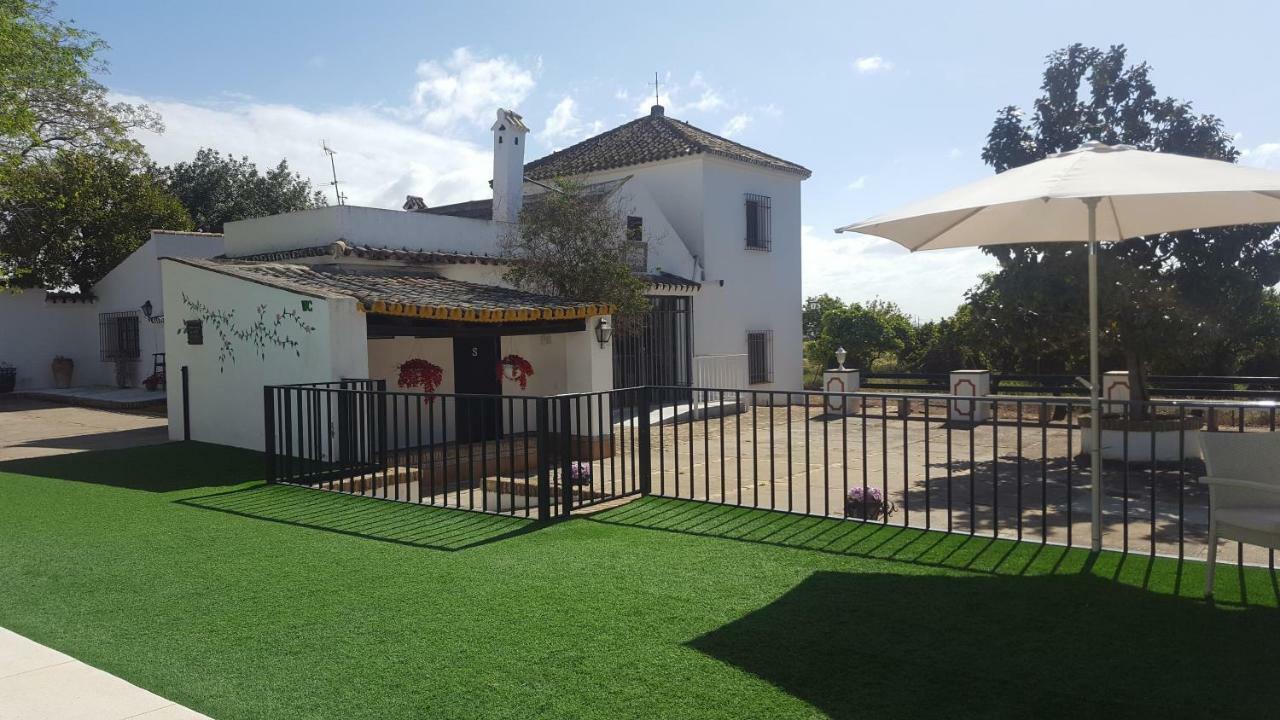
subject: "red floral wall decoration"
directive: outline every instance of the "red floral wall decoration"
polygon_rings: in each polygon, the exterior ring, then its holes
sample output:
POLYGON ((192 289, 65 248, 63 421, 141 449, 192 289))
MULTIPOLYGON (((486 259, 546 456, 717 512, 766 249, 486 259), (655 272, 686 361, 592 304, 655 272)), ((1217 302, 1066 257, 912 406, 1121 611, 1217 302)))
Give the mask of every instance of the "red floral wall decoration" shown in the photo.
MULTIPOLYGON (((400 388, 420 388, 427 393, 433 393, 443 380, 443 371, 440 367, 424 359, 416 358, 407 361, 398 366, 399 373, 397 383, 400 388)), ((427 397, 424 402, 431 403, 431 398, 427 397)))
POLYGON ((517 382, 522 390, 527 389, 528 377, 534 375, 534 370, 531 364, 521 356, 514 354, 509 354, 497 363, 496 371, 500 380, 505 379, 517 382))

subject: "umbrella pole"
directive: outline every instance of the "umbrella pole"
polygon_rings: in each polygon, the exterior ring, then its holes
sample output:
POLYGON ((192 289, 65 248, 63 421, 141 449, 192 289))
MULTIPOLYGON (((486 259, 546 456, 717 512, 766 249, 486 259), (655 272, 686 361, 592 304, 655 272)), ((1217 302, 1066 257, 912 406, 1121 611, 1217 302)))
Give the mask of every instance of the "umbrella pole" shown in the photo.
POLYGON ((1088 268, 1090 333, 1089 340, 1090 362, 1090 425, 1091 451, 1090 455, 1091 493, 1091 549, 1096 552, 1102 549, 1102 501, 1101 472, 1102 459, 1101 444, 1101 395, 1099 344, 1098 277, 1098 251, 1096 213, 1100 198, 1085 198, 1088 211, 1088 268))

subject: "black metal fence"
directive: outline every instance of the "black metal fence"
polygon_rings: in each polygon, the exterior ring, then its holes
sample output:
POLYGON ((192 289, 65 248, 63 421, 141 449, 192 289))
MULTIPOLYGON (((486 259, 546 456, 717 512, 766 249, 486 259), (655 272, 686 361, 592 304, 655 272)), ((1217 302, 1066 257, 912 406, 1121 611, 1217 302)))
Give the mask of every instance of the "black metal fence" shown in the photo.
MULTIPOLYGON (((1154 375, 1147 378, 1150 393, 1164 398, 1185 399, 1280 399, 1280 376, 1230 376, 1154 375)), ((1087 377, 1087 372, 1076 374, 1039 374, 991 373, 991 389, 992 393, 1009 395, 1022 394, 1060 396, 1087 396, 1087 391, 1078 378, 1087 377)), ((930 392, 945 393, 949 391, 949 373, 871 372, 862 374, 862 388, 871 392, 930 392)))
POLYGON ((382 380, 346 380, 334 382, 263 388, 268 480, 392 500, 544 519, 565 515, 572 510, 640 492, 640 465, 646 428, 644 420, 622 418, 625 407, 637 413, 645 401, 642 389, 628 389, 550 397, 399 392, 387 390, 382 380), (466 428, 465 440, 459 441, 460 430, 466 428))
MULTIPOLYGON (((1043 396, 991 396, 984 398, 923 393, 778 391, 680 387, 687 399, 672 403, 655 402, 674 388, 646 387, 550 397, 391 393, 380 380, 265 388, 269 479, 394 500, 548 519, 596 503, 642 494, 920 529, 1084 547, 1091 545, 1092 483, 1087 450, 1087 398, 1043 396), (499 413, 494 436, 460 444, 451 429, 471 411, 499 413)), ((1101 524, 1104 548, 1200 559, 1207 549, 1208 490, 1197 481, 1203 473, 1198 440, 1204 432, 1275 432, 1277 404, 1263 401, 1164 400, 1148 403, 1156 423, 1141 431, 1128 419, 1129 403, 1107 403, 1104 412, 1118 416, 1102 429, 1101 524)), ((1274 565, 1272 551, 1238 544, 1237 561, 1274 565)))

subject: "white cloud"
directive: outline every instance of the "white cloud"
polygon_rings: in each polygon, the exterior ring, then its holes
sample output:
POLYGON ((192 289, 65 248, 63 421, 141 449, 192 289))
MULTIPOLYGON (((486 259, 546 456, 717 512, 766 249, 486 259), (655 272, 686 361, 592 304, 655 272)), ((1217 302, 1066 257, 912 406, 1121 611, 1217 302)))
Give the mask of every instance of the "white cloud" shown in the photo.
POLYGON ((1280 170, 1280 142, 1261 143, 1254 147, 1241 150, 1241 162, 1248 165, 1265 168, 1280 170))
POLYGON ((853 62, 854 69, 860 74, 872 74, 891 71, 895 67, 893 63, 878 55, 859 57, 853 62))
POLYGON ((947 154, 947 158, 953 160, 958 159, 962 157, 963 153, 958 147, 953 147, 948 150, 947 154))
POLYGON ((600 132, 603 128, 603 123, 598 120, 586 124, 577 116, 577 102, 570 96, 565 96, 554 108, 546 120, 543 129, 536 135, 545 143, 553 147, 567 145, 600 132))
POLYGON ((820 232, 809 224, 802 227, 802 281, 804 297, 827 292, 848 301, 864 301, 879 298, 895 302, 906 312, 923 320, 934 319, 950 315, 963 301, 965 291, 977 283, 980 274, 996 269, 997 262, 976 249, 939 250, 912 254, 897 244, 884 239, 861 235, 820 232))
MULTIPOLYGON (((487 125, 492 122, 496 107, 517 108, 536 85, 533 72, 504 57, 481 58, 465 47, 456 49, 444 62, 433 60, 420 62, 416 70, 418 79, 412 94, 412 110, 427 128, 447 129, 463 122, 478 125, 487 125)), ((541 67, 539 59, 535 67, 541 67)))
POLYGON ((426 131, 388 112, 355 106, 314 112, 293 106, 250 102, 225 102, 209 105, 119 95, 119 101, 148 104, 163 116, 167 129, 163 135, 142 134, 138 137, 156 162, 163 165, 190 160, 198 148, 206 145, 224 153, 247 156, 262 168, 275 165, 282 157, 288 160, 290 167, 309 179, 334 203, 333 191, 327 184, 331 176, 328 160, 319 147, 323 138, 335 149, 338 174, 349 204, 399 208, 406 194, 422 195, 433 205, 484 197, 490 192, 486 184, 491 174, 491 150, 466 140, 426 131))
POLYGON ((745 130, 753 121, 753 117, 748 114, 738 114, 729 119, 721 130, 719 134, 727 138, 731 138, 745 130))
POLYGON ((847 185, 847 189, 854 191, 859 191, 865 189, 866 185, 867 177, 866 175, 862 175, 847 185))

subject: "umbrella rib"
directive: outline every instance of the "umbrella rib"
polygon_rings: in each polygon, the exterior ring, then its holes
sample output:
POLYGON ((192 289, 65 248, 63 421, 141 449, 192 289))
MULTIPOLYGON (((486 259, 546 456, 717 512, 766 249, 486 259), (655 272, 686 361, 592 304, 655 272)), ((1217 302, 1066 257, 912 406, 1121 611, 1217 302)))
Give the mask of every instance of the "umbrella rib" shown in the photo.
POLYGON ((1118 217, 1118 213, 1114 204, 1114 196, 1107 196, 1107 200, 1113 216, 1117 232, 1117 241, 1126 239, 1123 231, 1118 217))
POLYGON ((916 245, 908 248, 910 252, 915 252, 923 248, 962 223, 966 221, 989 206, 979 206, 969 211, 955 221, 916 245))

